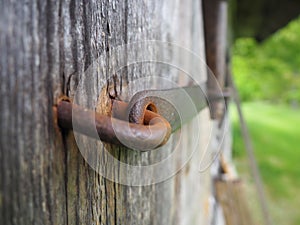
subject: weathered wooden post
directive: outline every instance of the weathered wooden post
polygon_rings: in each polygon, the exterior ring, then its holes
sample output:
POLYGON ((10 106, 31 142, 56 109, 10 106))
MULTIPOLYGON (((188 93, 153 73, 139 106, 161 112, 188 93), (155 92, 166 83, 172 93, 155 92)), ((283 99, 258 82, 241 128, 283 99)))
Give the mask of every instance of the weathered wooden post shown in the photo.
MULTIPOLYGON (((226 51, 228 46, 227 39, 227 21, 228 5, 227 1, 223 0, 204 0, 203 3, 204 15, 204 19, 206 55, 207 63, 210 70, 211 76, 208 76, 208 89, 214 91, 220 89, 224 89, 225 78, 226 70, 226 51)), ((222 117, 224 113, 224 106, 222 103, 214 101, 211 106, 211 118, 216 119, 222 117)))
MULTIPOLYGON (((177 1, 170 0, 162 1, 135 1, 131 0, 121 1, 113 0, 107 1, 83 1, 67 0, 49 1, 29 0, 25 2, 0 0, 0 75, 1 79, 0 118, 0 224, 11 224, 126 224, 208 224, 211 217, 210 209, 211 183, 209 168, 199 174, 198 167, 200 156, 193 157, 179 173, 162 182, 145 186, 131 186, 119 184, 103 177, 93 170, 82 156, 75 141, 73 131, 59 129, 52 108, 63 94, 73 99, 80 81, 87 76, 85 72, 99 57, 104 55, 104 66, 99 73, 90 74, 98 81, 88 88, 92 93, 103 94, 101 104, 105 107, 110 93, 103 91, 101 83, 108 85, 107 77, 111 76, 110 64, 113 60, 110 55, 110 49, 120 45, 148 40, 157 40, 175 43, 194 52, 204 60, 204 40, 201 2, 197 0, 177 1)), ((111 153, 117 158, 127 163, 148 163, 157 156, 147 153, 140 153, 111 145, 111 153)), ((122 82, 114 84, 117 90, 138 78, 142 78, 157 69, 147 65, 136 69, 126 69, 116 73, 117 80, 122 82)), ((210 133, 209 114, 207 109, 198 116, 201 123, 199 149, 205 152, 210 133)), ((183 152, 190 147, 190 137, 194 130, 188 125, 181 130, 183 143, 180 147, 183 152)), ((205 81, 207 76, 204 69, 197 74, 199 79, 205 81)), ((179 85, 185 85, 185 81, 171 78, 179 85)), ((80 96, 87 101, 89 96, 84 94, 80 96)), ((170 148, 165 151, 166 156, 172 152, 170 148)), ((171 51, 169 55, 173 57, 175 53, 171 51)))

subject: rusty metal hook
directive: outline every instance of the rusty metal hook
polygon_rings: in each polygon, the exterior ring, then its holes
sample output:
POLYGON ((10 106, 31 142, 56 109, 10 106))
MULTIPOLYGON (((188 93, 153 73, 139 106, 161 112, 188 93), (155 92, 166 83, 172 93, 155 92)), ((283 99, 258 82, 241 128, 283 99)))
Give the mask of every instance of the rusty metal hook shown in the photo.
POLYGON ((144 109, 143 120, 144 124, 129 123, 125 121, 128 110, 128 104, 124 102, 113 100, 113 117, 102 115, 93 111, 85 109, 79 106, 66 101, 60 101, 55 109, 57 112, 58 123, 61 128, 72 129, 80 133, 96 139, 100 138, 102 141, 122 146, 126 146, 137 150, 144 151, 152 150, 165 144, 169 139, 171 132, 171 127, 168 121, 156 113, 148 110, 146 106, 144 109))
POLYGON ((230 93, 228 91, 216 92, 206 91, 204 83, 200 86, 198 85, 160 90, 144 90, 136 93, 131 99, 129 103, 122 102, 117 100, 112 100, 112 117, 102 115, 93 111, 85 109, 79 106, 66 101, 60 101, 55 109, 57 110, 58 122, 62 128, 73 129, 78 132, 97 139, 100 138, 102 141, 144 151, 151 150, 163 145, 168 141, 170 134, 180 128, 182 124, 186 123, 208 105, 209 101, 217 101, 225 97, 229 97, 230 93), (182 108, 180 116, 175 107, 172 103, 176 103, 182 108), (191 103, 195 108, 195 110, 189 110, 191 103), (171 100, 171 103, 165 100, 171 100), (189 98, 191 101, 189 104, 189 98))

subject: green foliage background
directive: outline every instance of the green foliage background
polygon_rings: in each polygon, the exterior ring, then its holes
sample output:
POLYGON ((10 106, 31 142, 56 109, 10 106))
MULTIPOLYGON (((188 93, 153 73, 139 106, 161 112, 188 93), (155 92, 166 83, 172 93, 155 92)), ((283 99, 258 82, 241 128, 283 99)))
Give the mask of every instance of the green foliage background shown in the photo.
POLYGON ((241 38, 236 40, 233 48, 232 67, 235 78, 242 100, 247 101, 260 99, 261 100, 270 100, 273 102, 300 102, 300 21, 300 17, 297 19, 292 21, 285 27, 277 32, 262 43, 258 43, 252 38, 241 38))
MULTIPOLYGON (((243 101, 243 110, 251 135, 260 172, 262 176, 271 214, 274 224, 287 224, 296 225, 300 224, 299 205, 300 200, 299 189, 300 182, 299 178, 300 172, 299 162, 300 154, 299 140, 300 132, 300 108, 290 106, 286 104, 271 104, 274 103, 291 103, 300 105, 300 17, 277 32, 262 43, 258 43, 252 38, 243 38, 237 39, 232 50, 232 65, 234 77, 241 97, 243 101)), ((259 206, 252 176, 250 172, 239 125, 237 113, 232 109, 230 113, 233 123, 233 150, 236 167, 246 184, 247 197, 251 208, 252 215, 256 222, 255 224, 262 224, 262 217, 259 206)))

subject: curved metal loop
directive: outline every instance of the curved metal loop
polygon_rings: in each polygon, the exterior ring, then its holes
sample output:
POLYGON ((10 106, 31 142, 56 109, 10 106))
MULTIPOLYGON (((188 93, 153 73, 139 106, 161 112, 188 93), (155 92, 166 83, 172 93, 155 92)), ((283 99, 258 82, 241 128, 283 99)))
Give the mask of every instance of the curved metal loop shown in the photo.
POLYGON ((146 108, 152 105, 156 105, 155 109, 157 113, 167 120, 170 124, 173 132, 174 132, 178 129, 184 124, 190 121, 194 117, 203 109, 208 106, 208 101, 206 93, 205 84, 200 85, 196 85, 184 87, 180 87, 167 89, 161 89, 145 90, 137 92, 130 100, 128 104, 129 113, 129 118, 130 122, 137 123, 141 123, 141 119, 143 116, 146 108))
POLYGON ((171 127, 167 120, 154 112, 148 111, 146 106, 144 109, 143 118, 141 116, 139 123, 129 123, 125 120, 128 109, 128 104, 124 102, 113 100, 113 105, 115 110, 113 110, 113 117, 102 115, 93 111, 85 109, 79 106, 66 101, 60 101, 57 106, 57 113, 58 123, 62 128, 73 129, 80 133, 96 139, 100 138, 102 141, 122 146, 128 146, 137 150, 146 151, 157 148, 165 144, 169 139, 171 132, 171 127), (95 136, 95 128, 97 132, 95 136))

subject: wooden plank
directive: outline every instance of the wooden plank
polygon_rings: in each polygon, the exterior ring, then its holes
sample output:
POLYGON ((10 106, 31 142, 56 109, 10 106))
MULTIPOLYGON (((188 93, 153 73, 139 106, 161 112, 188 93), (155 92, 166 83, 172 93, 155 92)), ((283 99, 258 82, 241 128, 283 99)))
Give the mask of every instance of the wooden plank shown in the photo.
MULTIPOLYGON (((200 177, 209 178, 209 172, 199 175, 194 162, 192 171, 188 169, 178 175, 162 183, 139 187, 126 186, 109 181, 94 171, 83 158, 77 147, 72 131, 61 131, 55 122, 52 107, 62 95, 74 97, 79 81, 86 76, 84 72, 102 53, 106 55, 105 66, 97 76, 90 92, 96 92, 95 99, 102 90, 100 84, 105 83, 110 72, 107 68, 111 62, 109 48, 118 45, 136 41, 157 39, 172 42, 193 50, 200 56, 204 56, 204 46, 200 4, 198 0, 191 0, 183 2, 165 1, 121 1, 117 0, 97 1, 70 0, 48 1, 29 0, 25 3, 0 0, 0 47, 1 51, 0 62, 1 93, 0 106, 1 110, 0 119, 0 166, 0 221, 4 224, 161 224, 199 224, 205 216, 201 209, 210 187, 209 182, 205 183, 205 193, 201 188, 200 177), (198 200, 191 204, 193 198, 198 200), (193 193, 187 194, 192 189, 193 193)), ((110 147, 114 156, 127 163, 150 163, 162 156, 150 153, 139 154, 123 148, 110 147)), ((125 85, 138 77, 143 77, 160 69, 146 64, 142 71, 135 67, 116 75, 125 85)), ((187 128, 182 138, 186 140, 182 150, 188 147, 191 130, 187 128)), ((202 115, 202 121, 206 121, 208 117, 207 112, 202 115)), ((201 74, 201 79, 205 80, 205 74, 201 74)), ((171 148, 163 154, 170 154, 171 148)), ((143 174, 136 174, 137 179, 143 174)), ((178 83, 177 79, 169 77, 178 83)), ((81 97, 86 98, 91 97, 87 95, 81 97)))
MULTIPOLYGON (((228 5, 227 1, 219 0, 203 0, 204 17, 204 21, 206 54, 207 64, 209 68, 207 86, 208 90, 216 92, 221 95, 224 87, 225 76, 226 68, 226 54, 228 42, 227 39, 227 14, 228 10, 227 5, 228 5)), ((224 115, 224 106, 222 102, 214 101, 211 104, 211 115, 212 119, 216 119, 220 120, 224 115)))
POLYGON ((249 210, 248 205, 243 186, 242 180, 216 180, 215 183, 217 200, 221 205, 224 214, 225 220, 227 225, 249 225, 254 224, 249 210))

